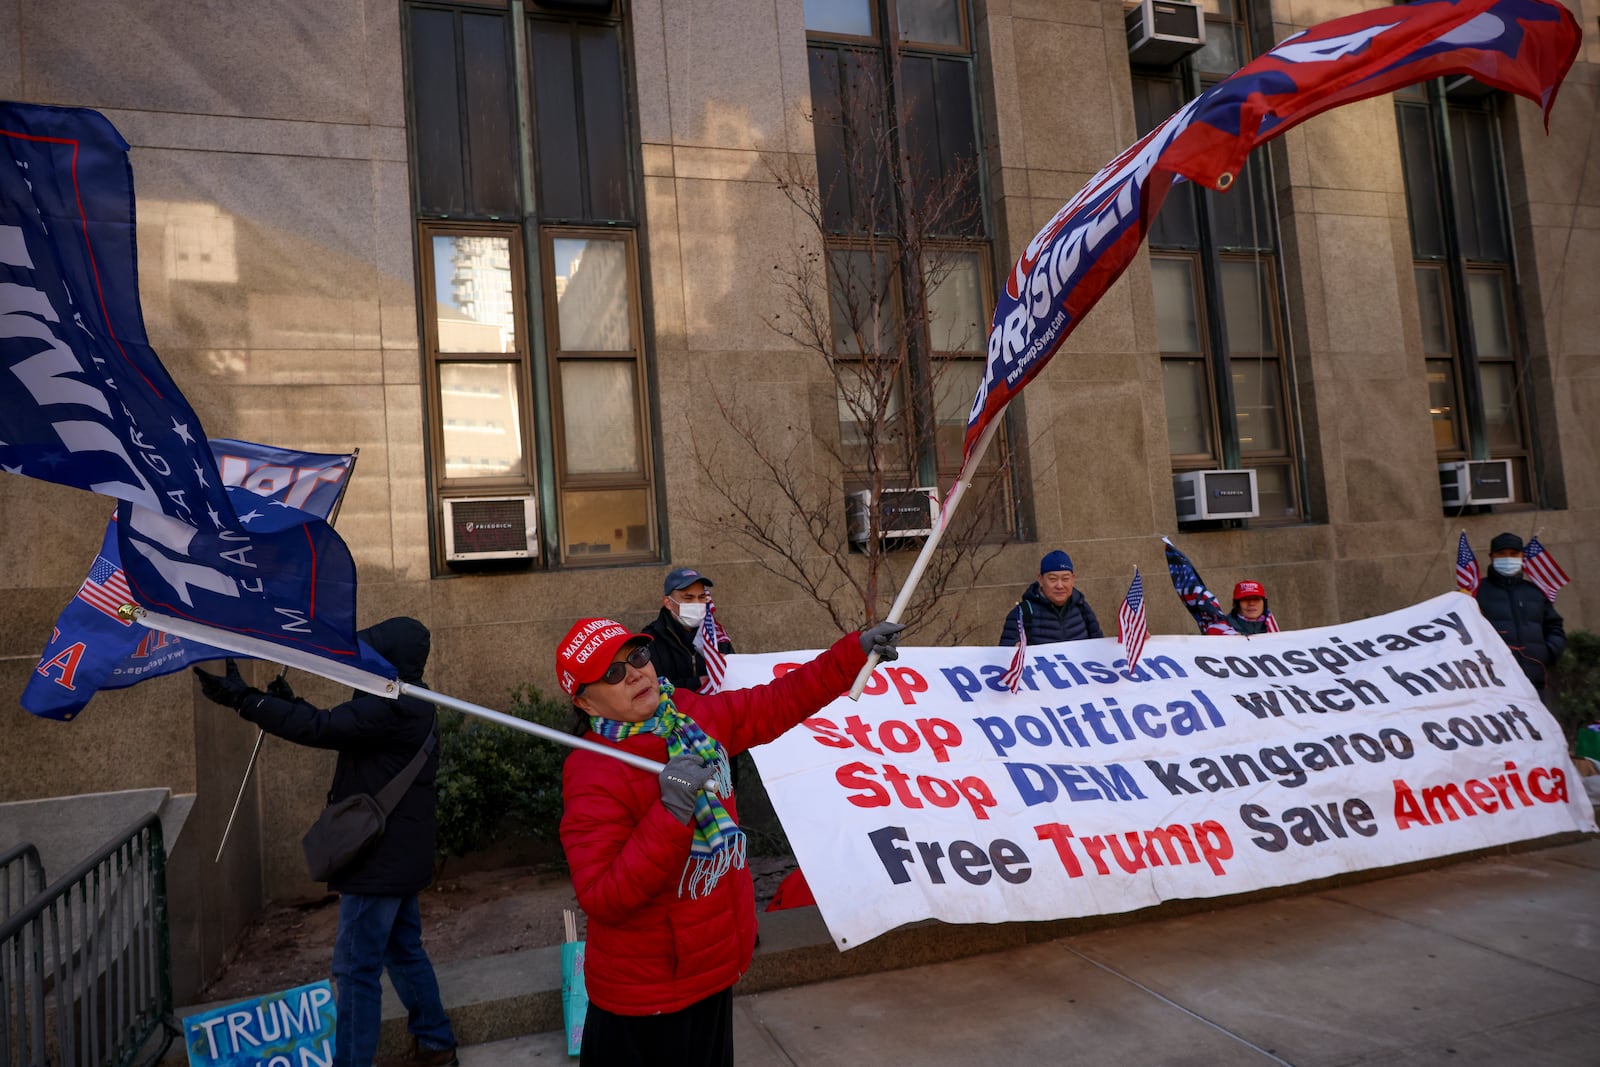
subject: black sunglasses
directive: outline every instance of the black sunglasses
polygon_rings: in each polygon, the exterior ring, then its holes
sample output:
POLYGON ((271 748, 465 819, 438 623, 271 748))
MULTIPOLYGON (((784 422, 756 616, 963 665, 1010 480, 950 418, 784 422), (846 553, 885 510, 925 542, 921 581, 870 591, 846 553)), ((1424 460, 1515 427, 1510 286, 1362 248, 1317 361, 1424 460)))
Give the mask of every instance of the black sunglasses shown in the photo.
MULTIPOLYGON (((632 649, 624 660, 611 663, 598 681, 608 685, 620 684, 626 676, 628 666, 639 670, 651 662, 651 651, 649 643, 640 643, 632 649)), ((586 683, 579 691, 591 684, 598 683, 586 683)))

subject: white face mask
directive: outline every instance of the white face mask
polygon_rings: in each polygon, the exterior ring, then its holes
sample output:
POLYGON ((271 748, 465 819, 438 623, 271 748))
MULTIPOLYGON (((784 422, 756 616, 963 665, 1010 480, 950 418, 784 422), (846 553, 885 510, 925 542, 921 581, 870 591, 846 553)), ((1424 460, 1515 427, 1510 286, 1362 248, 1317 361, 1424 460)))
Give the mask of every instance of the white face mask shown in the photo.
POLYGON ((1495 572, 1503 576, 1516 576, 1522 571, 1523 561, 1519 558, 1509 557, 1493 557, 1491 564, 1495 572))
POLYGON ((686 603, 677 603, 677 618, 680 624, 689 629, 695 629, 703 623, 707 612, 707 605, 702 602, 690 602, 686 603))

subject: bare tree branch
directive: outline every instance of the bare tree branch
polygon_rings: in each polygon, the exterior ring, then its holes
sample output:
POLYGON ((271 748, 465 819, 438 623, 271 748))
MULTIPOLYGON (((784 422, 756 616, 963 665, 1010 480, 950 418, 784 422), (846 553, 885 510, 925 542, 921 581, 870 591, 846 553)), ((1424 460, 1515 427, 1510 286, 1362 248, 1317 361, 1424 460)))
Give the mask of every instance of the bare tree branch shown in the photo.
MULTIPOLYGON (((824 608, 843 630, 882 616, 918 546, 915 539, 885 535, 879 505, 886 492, 916 488, 929 471, 960 459, 948 454, 959 442, 988 330, 985 315, 979 278, 990 249, 982 234, 976 153, 931 167, 907 146, 908 134, 886 113, 881 75, 865 64, 842 74, 836 110, 812 115, 820 139, 838 148, 823 175, 812 170, 809 157, 790 157, 770 172, 803 225, 800 246, 772 267, 776 308, 767 325, 826 368, 828 418, 817 396, 804 426, 774 426, 770 404, 740 382, 707 382, 705 389, 726 428, 723 437, 693 436, 692 455, 704 485, 721 505, 713 516, 695 519, 708 533, 741 546, 761 568, 824 608), (852 537, 846 518, 846 491, 867 491, 866 528, 852 537)), ((964 599, 946 594, 975 585, 1012 534, 1009 457, 1003 456, 985 467, 926 570, 905 619, 921 641, 966 639, 981 622, 963 617, 964 599)))

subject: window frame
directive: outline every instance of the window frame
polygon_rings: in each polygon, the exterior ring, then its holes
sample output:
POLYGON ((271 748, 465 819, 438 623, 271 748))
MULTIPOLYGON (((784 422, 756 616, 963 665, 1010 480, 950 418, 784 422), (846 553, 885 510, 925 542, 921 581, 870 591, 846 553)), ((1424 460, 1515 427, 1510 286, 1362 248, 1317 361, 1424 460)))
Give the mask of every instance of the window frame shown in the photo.
MULTIPOLYGON (((818 166, 825 223, 823 235, 833 360, 846 364, 866 357, 840 350, 832 255, 837 252, 868 247, 878 249, 890 265, 896 329, 906 346, 895 375, 904 399, 900 432, 906 465, 885 463, 879 474, 886 488, 895 488, 903 476, 906 487, 951 484, 956 473, 943 462, 939 445, 938 362, 948 359, 986 359, 987 323, 979 323, 979 336, 965 340, 972 347, 958 356, 933 352, 928 255, 948 250, 975 258, 983 313, 992 309, 996 264, 983 155, 982 115, 976 77, 977 67, 970 0, 956 0, 962 40, 961 47, 900 39, 895 0, 864 0, 871 12, 875 36, 871 38, 807 30, 808 69, 815 76, 819 55, 827 57, 826 75, 837 95, 828 99, 828 134, 839 154, 834 174, 818 166), (867 133, 894 138, 892 173, 885 172, 891 188, 913 194, 923 176, 906 154, 907 135, 928 125, 916 123, 899 72, 905 58, 927 58, 935 96, 928 101, 935 136, 947 137, 947 124, 936 120, 945 114, 937 62, 954 60, 964 65, 973 164, 972 191, 977 201, 972 215, 951 215, 963 232, 939 232, 942 220, 929 220, 916 230, 915 247, 907 248, 907 212, 897 191, 887 208, 858 189, 859 171, 873 164, 860 149, 862 116, 872 122, 880 112, 887 128, 867 133), (862 102, 843 91, 853 76, 873 88, 877 98, 862 102), (916 279, 907 276, 912 255, 919 256, 916 279), (921 308, 920 322, 908 322, 908 308, 921 308)), ((1014 473, 1005 473, 1003 537, 1019 532, 1014 473)), ((845 463, 841 422, 841 477, 847 489, 867 487, 871 472, 845 463)), ((1001 442, 978 466, 987 473, 1008 467, 1009 441, 1002 425, 1001 442)), ((948 182, 942 141, 936 144, 937 183, 948 182)))
POLYGON ((1171 451, 1170 426, 1168 437, 1168 450, 1170 465, 1175 473, 1212 468, 1222 463, 1221 429, 1218 423, 1219 402, 1217 395, 1216 380, 1218 372, 1210 338, 1210 306, 1206 298, 1202 254, 1199 250, 1152 248, 1149 253, 1151 259, 1187 263, 1190 272, 1192 305, 1195 312, 1195 335, 1200 347, 1194 351, 1163 350, 1158 339, 1158 352, 1162 365, 1163 392, 1166 386, 1165 363, 1170 362, 1189 362, 1197 360, 1202 364, 1205 393, 1202 402, 1208 416, 1205 434, 1210 451, 1203 453, 1179 453, 1171 451))
MULTIPOLYGON (((902 397, 898 435, 902 441, 913 440, 915 431, 910 368, 911 353, 909 344, 903 358, 896 352, 842 350, 838 331, 839 311, 834 270, 835 256, 840 253, 851 254, 866 251, 879 258, 867 262, 887 265, 886 291, 892 304, 893 330, 896 336, 905 336, 907 331, 899 241, 884 237, 858 237, 854 238, 828 238, 825 243, 824 261, 830 318, 831 360, 836 366, 856 366, 881 361, 893 364, 893 377, 902 397)), ((841 418, 839 459, 847 491, 870 487, 871 469, 846 462, 843 425, 841 418)), ((888 462, 878 471, 888 487, 903 474, 908 489, 918 483, 914 448, 901 447, 905 458, 913 461, 904 466, 888 462)), ((842 375, 835 371, 835 412, 844 401, 838 391, 843 384, 842 375)))
MULTIPOLYGON (((664 484, 649 301, 641 279, 647 276, 642 167, 631 39, 623 5, 613 2, 604 10, 562 10, 496 0, 402 0, 401 21, 411 202, 417 281, 419 346, 423 357, 426 481, 435 523, 443 524, 442 500, 471 495, 530 495, 537 503, 540 549, 533 566, 545 570, 661 559, 666 545, 664 484), (517 349, 514 375, 523 473, 515 476, 447 477, 441 367, 452 362, 483 362, 470 354, 440 353, 433 236, 464 233, 509 237, 517 349), (575 355, 556 351, 550 343, 559 336, 549 270, 554 240, 574 235, 622 241, 626 263, 629 348, 601 358, 630 361, 635 423, 640 449, 638 472, 616 475, 567 475, 567 415, 562 405, 560 368, 575 355), (581 103, 584 86, 598 85, 614 106, 602 106, 594 117, 606 124, 598 141, 586 128, 587 113, 574 121, 582 152, 571 157, 581 194, 576 206, 586 217, 556 218, 541 210, 542 162, 537 104, 538 35, 531 31, 543 25, 570 35, 572 96, 581 103), (508 146, 495 134, 489 152, 509 151, 515 175, 515 206, 486 208, 472 200, 473 143, 464 136, 474 90, 462 49, 471 42, 461 20, 478 14, 503 16, 506 77, 488 99, 511 114, 508 146), (624 544, 646 546, 629 551, 575 555, 569 551, 568 504, 584 508, 583 521, 604 525, 605 505, 573 494, 613 489, 639 494, 615 503, 628 533, 624 544), (463 117, 441 135, 459 139, 461 178, 424 191, 416 115, 421 108, 446 123, 453 114, 463 117), (418 14, 450 18, 454 50, 428 35, 429 49, 418 44, 418 14), (586 35, 603 39, 616 60, 594 51, 586 35), (604 71, 592 72, 581 64, 583 55, 604 59, 604 71), (597 177, 590 151, 598 147, 608 168, 597 177), (468 210, 458 210, 456 184, 463 184, 468 210), (632 520, 642 514, 647 533, 641 535, 632 520)), ((429 525, 432 571, 440 576, 463 568, 444 559, 442 525, 429 525)), ((560 83, 550 81, 544 91, 560 94, 560 83)), ((496 353, 491 362, 513 358, 496 353)))
POLYGON ((436 297, 433 238, 441 236, 506 237, 509 241, 512 307, 515 318, 516 358, 508 360, 505 353, 465 352, 441 352, 436 299, 429 299, 421 310, 424 326, 423 338, 424 376, 434 411, 428 419, 428 439, 438 498, 536 490, 538 461, 531 414, 534 409, 531 374, 532 358, 527 314, 521 227, 517 224, 461 220, 420 219, 416 228, 422 272, 430 297, 436 297), (516 363, 517 369, 519 431, 526 475, 449 477, 445 447, 440 366, 453 363, 516 363))
MULTIPOLYGON (((1439 78, 1395 97, 1395 112, 1412 249, 1413 277, 1423 270, 1439 272, 1455 397, 1461 413, 1452 448, 1440 449, 1435 435, 1435 454, 1438 460, 1510 460, 1514 500, 1496 509, 1519 510, 1538 507, 1543 494, 1538 484, 1540 466, 1528 393, 1524 327, 1500 131, 1501 114, 1496 95, 1480 99, 1455 99, 1439 78), (1506 333, 1506 355, 1485 357, 1472 316, 1470 279, 1484 276, 1495 276, 1506 333), (1514 446, 1492 442, 1484 368, 1510 368, 1512 401, 1518 439, 1514 446), (1457 161, 1463 151, 1488 160, 1493 190, 1473 189, 1472 204, 1462 204, 1457 161), (1505 258, 1497 260, 1473 259, 1464 248, 1463 213, 1475 211, 1471 227, 1481 244, 1484 231, 1492 227, 1505 258), (1439 221, 1444 247, 1437 252, 1418 251, 1416 216, 1424 211, 1439 221), (1456 143, 1457 129, 1470 126, 1469 117, 1457 124, 1456 116, 1478 117, 1485 143, 1468 146, 1456 143), (1426 157, 1428 174, 1414 174, 1413 157, 1426 157), (1420 131, 1405 117, 1421 113, 1426 119, 1420 131), (1426 132, 1423 144, 1412 144, 1408 139, 1426 132), (1433 193, 1432 203, 1419 203, 1425 193, 1433 193)), ((1427 351, 1424 337, 1424 373, 1443 357, 1427 351)), ((1429 382, 1429 414, 1432 419, 1431 386, 1429 382)))
MULTIPOLYGON (((1171 452, 1170 428, 1168 437, 1169 461, 1174 474, 1214 467, 1229 469, 1286 469, 1290 514, 1257 517, 1248 521, 1251 526, 1296 525, 1310 521, 1310 507, 1305 485, 1305 450, 1301 435, 1297 385, 1286 316, 1286 284, 1279 231, 1280 214, 1266 147, 1253 151, 1247 163, 1252 181, 1223 195, 1195 188, 1186 183, 1174 187, 1164 209, 1183 210, 1192 225, 1194 244, 1163 245, 1156 240, 1167 229, 1175 239, 1187 239, 1189 226, 1161 226, 1160 216, 1152 222, 1148 255, 1154 258, 1188 258, 1194 263, 1195 326, 1203 352, 1187 354, 1160 352, 1162 363, 1201 356, 1207 371, 1210 455, 1171 452), (1223 265, 1240 261, 1256 263, 1264 286, 1273 352, 1240 354, 1238 360, 1256 363, 1274 360, 1282 405, 1282 452, 1247 452, 1242 448, 1238 400, 1234 386, 1234 356, 1229 343, 1223 265), (1251 197, 1240 209, 1249 213, 1255 247, 1221 246, 1218 195, 1251 197), (1263 216, 1266 233, 1256 227, 1256 214, 1263 216)), ((1159 82, 1176 87, 1179 106, 1230 73, 1200 69, 1197 53, 1166 71, 1131 70, 1135 100, 1155 101, 1152 87, 1159 82)), ((1246 52, 1238 57, 1242 66, 1255 55, 1256 20, 1262 16, 1257 7, 1242 0, 1225 0, 1226 13, 1204 12, 1208 27, 1225 25, 1246 52)), ((1166 116, 1150 115, 1152 125, 1166 116)))
MULTIPOLYGON (((885 47, 884 24, 880 16, 881 0, 862 0, 868 9, 871 26, 870 35, 859 35, 817 30, 805 26, 806 39, 848 45, 860 45, 875 49, 885 47)), ((805 18, 802 4, 802 23, 805 18)))
POLYGON ((550 388, 550 403, 557 501, 559 551, 566 566, 589 566, 597 561, 577 559, 568 553, 566 493, 614 490, 645 493, 649 550, 608 556, 602 562, 635 562, 658 558, 661 547, 658 503, 655 488, 655 448, 647 355, 644 334, 637 233, 631 228, 548 224, 538 227, 545 358, 550 388), (633 422, 640 448, 638 474, 569 474, 562 363, 583 361, 612 362, 632 361, 636 402, 633 422), (559 308, 554 282, 554 242, 575 237, 622 242, 627 271, 630 348, 624 351, 563 350, 560 346, 559 308))

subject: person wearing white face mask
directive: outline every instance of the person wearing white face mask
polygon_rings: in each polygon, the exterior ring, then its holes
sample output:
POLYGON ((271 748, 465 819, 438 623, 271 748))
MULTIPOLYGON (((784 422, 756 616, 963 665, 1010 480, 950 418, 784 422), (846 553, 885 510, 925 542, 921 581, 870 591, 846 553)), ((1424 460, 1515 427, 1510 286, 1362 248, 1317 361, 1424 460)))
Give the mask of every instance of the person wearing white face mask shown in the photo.
MULTIPOLYGON (((693 568, 673 569, 664 579, 662 605, 659 615, 641 631, 653 637, 652 657, 660 676, 670 679, 676 688, 700 693, 707 682, 708 670, 704 658, 694 644, 694 639, 707 614, 713 582, 693 568)), ((723 640, 717 646, 724 655, 734 652, 731 641, 723 640)))
POLYGON ((1530 681, 1542 692, 1546 684, 1548 670, 1561 657, 1566 645, 1563 619, 1538 587, 1523 576, 1524 543, 1518 535, 1505 531, 1492 539, 1490 569, 1481 582, 1476 594, 1481 612, 1511 649, 1530 681))

